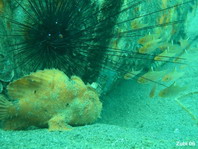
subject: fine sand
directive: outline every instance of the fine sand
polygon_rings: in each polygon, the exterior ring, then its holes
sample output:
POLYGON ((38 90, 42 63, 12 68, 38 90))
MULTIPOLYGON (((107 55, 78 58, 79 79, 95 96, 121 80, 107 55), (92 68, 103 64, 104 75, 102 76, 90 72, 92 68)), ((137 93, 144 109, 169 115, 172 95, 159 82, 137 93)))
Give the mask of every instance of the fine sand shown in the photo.
MULTIPOLYGON (((187 108, 187 112, 175 101, 175 97, 171 98, 159 98, 157 95, 153 98, 149 98, 149 93, 151 86, 139 84, 132 80, 130 81, 123 81, 107 95, 102 99, 103 103, 103 109, 101 118, 95 124, 86 126, 76 127, 72 131, 56 132, 50 132, 46 129, 37 129, 21 131, 6 131, 0 130, 0 148, 3 149, 175 149, 198 149, 198 118, 198 109, 197 111, 198 104, 197 100, 198 98, 198 94, 193 94, 179 101, 187 108)), ((189 89, 185 92, 198 91, 198 85, 194 82, 198 82, 198 78, 196 74, 196 69, 192 66, 191 68, 187 68, 186 74, 183 78, 179 80, 179 84, 188 84, 189 89)))
MULTIPOLYGON (((130 80, 128 81, 123 81, 114 88, 112 90, 109 94, 102 98, 103 104, 103 109, 101 117, 95 124, 86 126, 77 127, 70 131, 58 132, 50 132, 46 129, 36 129, 20 131, 6 131, 0 130, 0 149, 198 149, 198 93, 191 94, 183 98, 179 99, 179 103, 175 101, 176 97, 164 98, 159 98, 157 94, 164 87, 158 86, 156 92, 156 96, 153 98, 149 98, 149 92, 153 85, 145 85, 139 84, 134 80, 130 80)), ((177 81, 178 85, 186 86, 187 90, 179 95, 178 96, 193 92, 198 92, 198 66, 197 68, 198 61, 196 57, 198 57, 196 52, 191 58, 196 58, 185 67, 180 70, 185 72, 185 75, 177 81)), ((188 30, 189 34, 194 32, 194 28, 188 30)), ((193 27, 197 26, 196 21, 194 21, 193 27)))

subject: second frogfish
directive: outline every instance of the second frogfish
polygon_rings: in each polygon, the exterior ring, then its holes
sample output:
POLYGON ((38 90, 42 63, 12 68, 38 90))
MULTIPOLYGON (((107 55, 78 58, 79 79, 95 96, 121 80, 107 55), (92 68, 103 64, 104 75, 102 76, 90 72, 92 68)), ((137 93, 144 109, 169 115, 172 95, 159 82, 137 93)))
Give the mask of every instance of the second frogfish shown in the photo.
POLYGON ((62 72, 56 69, 45 69, 47 70, 38 71, 24 77, 20 79, 14 81, 8 85, 7 90, 7 96, 0 94, 0 120, 2 121, 2 125, 3 129, 8 130, 18 130, 25 129, 31 126, 34 126, 43 128, 47 127, 51 130, 68 130, 75 126, 90 124, 96 121, 96 119, 100 117, 102 107, 102 103, 100 101, 98 93, 89 85, 85 85, 83 81, 77 76, 73 76, 70 78, 62 72))

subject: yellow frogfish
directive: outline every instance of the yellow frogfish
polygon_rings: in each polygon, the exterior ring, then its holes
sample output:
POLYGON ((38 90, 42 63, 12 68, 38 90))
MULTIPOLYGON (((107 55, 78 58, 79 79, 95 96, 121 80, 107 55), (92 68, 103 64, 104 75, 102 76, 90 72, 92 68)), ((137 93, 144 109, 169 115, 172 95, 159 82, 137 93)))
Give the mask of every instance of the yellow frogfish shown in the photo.
POLYGON ((100 101, 98 93, 89 85, 85 85, 83 81, 77 76, 73 76, 70 78, 62 72, 56 69, 46 69, 44 70, 35 72, 20 79, 14 81, 10 83, 7 87, 7 95, 0 95, 0 119, 2 122, 2 128, 6 130, 17 130, 26 129, 31 126, 34 126, 42 128, 48 127, 50 131, 51 130, 68 130, 75 126, 90 124, 96 121, 96 119, 100 117, 102 107, 102 103, 100 101))

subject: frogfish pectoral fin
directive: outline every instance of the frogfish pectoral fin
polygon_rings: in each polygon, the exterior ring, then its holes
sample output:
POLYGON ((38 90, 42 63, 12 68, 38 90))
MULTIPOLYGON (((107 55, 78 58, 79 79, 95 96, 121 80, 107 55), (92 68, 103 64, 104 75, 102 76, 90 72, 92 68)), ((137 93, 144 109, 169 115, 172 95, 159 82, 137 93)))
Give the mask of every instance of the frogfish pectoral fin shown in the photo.
POLYGON ((53 117, 48 121, 49 131, 65 131, 70 130, 73 128, 71 126, 67 124, 64 116, 62 115, 56 115, 53 117))

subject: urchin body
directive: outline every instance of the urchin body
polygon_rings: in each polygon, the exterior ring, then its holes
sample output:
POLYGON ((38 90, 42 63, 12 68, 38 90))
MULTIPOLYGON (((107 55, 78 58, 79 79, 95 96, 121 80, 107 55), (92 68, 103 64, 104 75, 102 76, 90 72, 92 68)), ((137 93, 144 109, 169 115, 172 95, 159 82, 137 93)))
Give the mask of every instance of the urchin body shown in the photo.
POLYGON ((24 17, 16 21, 11 21, 15 30, 12 34, 17 34, 17 38, 14 47, 13 51, 17 65, 22 69, 32 72, 40 69, 51 68, 56 68, 61 70, 70 76, 75 75, 79 76, 86 82, 92 83, 99 76, 100 69, 104 66, 100 65, 105 63, 104 58, 105 53, 108 48, 108 44, 112 37, 112 32, 118 16, 114 14, 121 9, 122 1, 118 0, 105 2, 100 6, 95 2, 88 0, 79 1, 77 0, 36 0, 32 1, 28 0, 23 2, 15 1, 19 6, 20 10, 24 17))
MULTIPOLYGON (((162 4, 160 0, 149 2, 141 0, 136 1, 132 0, 127 1, 119 0, 104 0, 99 1, 91 0, 84 0, 80 1, 76 0, 27 0, 23 1, 15 0, 11 2, 16 4, 17 8, 12 17, 2 16, 8 21, 11 32, 7 40, 13 40, 13 44, 9 45, 8 51, 14 60, 14 68, 19 74, 16 78, 37 70, 42 70, 46 68, 56 68, 65 72, 68 76, 77 75, 86 83, 99 82, 102 89, 108 88, 117 80, 129 72, 134 71, 140 72, 140 76, 150 70, 166 63, 170 63, 169 56, 167 56, 167 60, 155 60, 155 57, 161 53, 160 44, 167 42, 168 44, 175 40, 171 33, 176 30, 175 26, 183 23, 176 17, 171 17, 180 14, 182 7, 191 3, 190 1, 188 2, 169 5, 162 4), (153 53, 143 53, 139 52, 141 47, 148 49, 146 44, 142 44, 138 43, 139 39, 143 38, 148 35, 152 34, 157 40, 148 46, 152 48, 153 53), (156 7, 157 4, 161 4, 160 8, 156 7), (165 34, 162 29, 167 29, 165 34), (152 5, 152 8, 146 8, 152 5), (168 18, 167 21, 163 18, 168 18), (159 39, 160 43, 157 42, 159 39)), ((134 72, 133 79, 137 76, 134 72)), ((150 43, 148 40, 144 43, 150 43)))

